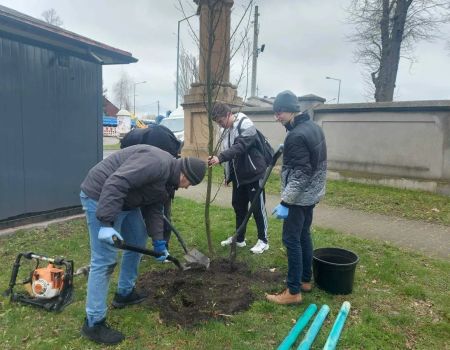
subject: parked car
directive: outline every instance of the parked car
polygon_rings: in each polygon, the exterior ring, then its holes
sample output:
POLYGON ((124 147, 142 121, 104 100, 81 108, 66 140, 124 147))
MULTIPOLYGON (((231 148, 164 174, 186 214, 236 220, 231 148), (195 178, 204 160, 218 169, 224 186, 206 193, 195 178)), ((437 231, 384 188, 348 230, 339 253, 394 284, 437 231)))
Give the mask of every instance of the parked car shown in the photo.
POLYGON ((179 140, 184 143, 184 116, 170 116, 168 117, 163 119, 160 124, 170 129, 174 134, 177 138, 179 140))
POLYGON ((141 120, 145 125, 149 126, 148 125, 152 124, 156 124, 155 120, 147 119, 143 119, 141 120))

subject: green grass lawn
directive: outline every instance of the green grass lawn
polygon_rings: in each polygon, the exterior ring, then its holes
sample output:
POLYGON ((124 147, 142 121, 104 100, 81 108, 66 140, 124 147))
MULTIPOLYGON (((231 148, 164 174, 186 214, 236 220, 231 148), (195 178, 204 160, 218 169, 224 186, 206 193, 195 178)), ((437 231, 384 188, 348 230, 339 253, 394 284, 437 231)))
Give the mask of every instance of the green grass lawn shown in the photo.
MULTIPOLYGON (((371 185, 339 180, 328 180, 326 195, 322 202, 327 205, 365 211, 375 213, 415 220, 420 220, 450 226, 450 197, 423 191, 408 190, 376 185, 371 185)), ((279 167, 275 167, 265 187, 267 194, 280 195, 280 178, 279 167)), ((223 168, 219 166, 213 168, 213 182, 216 184, 223 182, 223 168)), ((108 150, 120 149, 120 144, 105 145, 103 149, 108 150)))
POLYGON ((118 143, 114 144, 104 144, 103 147, 104 150, 119 150, 120 148, 120 143, 118 140, 118 143))
MULTIPOLYGON (((450 197, 423 191, 408 190, 382 186, 364 184, 345 181, 328 180, 326 194, 322 203, 332 206, 359 210, 415 220, 420 220, 445 225, 450 225, 450 197)), ((280 180, 279 169, 275 168, 266 185, 266 193, 276 195, 280 195, 280 180)), ((214 182, 219 183, 223 177, 223 169, 220 167, 214 167, 214 182)))
MULTIPOLYGON (((311 294, 304 294, 304 303, 300 306, 277 306, 264 301, 264 289, 255 289, 257 299, 248 311, 232 316, 227 322, 213 321, 192 329, 184 329, 159 323, 158 312, 136 305, 125 309, 109 311, 108 321, 127 335, 126 341, 114 348, 121 349, 275 349, 288 333, 294 322, 310 303, 329 304, 331 311, 312 347, 321 350, 343 301, 350 301, 352 308, 338 345, 338 349, 448 349, 450 336, 450 305, 449 290, 450 262, 398 249, 387 244, 365 240, 328 230, 314 228, 313 236, 315 247, 342 247, 356 252, 361 258, 356 270, 353 294, 346 296, 332 296, 316 288, 311 294)), ((75 301, 60 313, 52 313, 32 307, 10 302, 7 298, 0 297, 0 333, 2 349, 99 349, 103 348, 80 337, 79 332, 84 316, 86 280, 82 277, 75 277, 75 301)), ((89 249, 85 221, 81 219, 52 225, 45 229, 22 230, 13 236, 0 238, 0 254, 2 261, 0 284, 2 290, 7 288, 14 259, 19 252, 31 251, 52 256, 62 255, 75 261, 76 268, 89 263, 89 249)), ((173 212, 173 221, 184 237, 188 246, 207 252, 203 223, 203 206, 188 200, 176 199, 173 212)), ((253 269, 264 269, 275 268, 285 273, 286 269, 285 253, 280 241, 281 222, 270 219, 270 250, 259 256, 252 255, 247 248, 239 249, 237 259, 246 263, 253 269)), ((234 215, 232 209, 213 207, 211 213, 216 257, 228 257, 229 248, 221 248, 219 242, 233 232, 234 215)), ((173 267, 168 264, 156 264, 152 258, 145 257, 141 265, 141 271, 173 267)), ((250 245, 257 239, 253 222, 249 226, 247 237, 250 245)), ((175 239, 171 244, 171 254, 181 257, 183 252, 175 239)), ((109 291, 112 298, 117 277, 117 268, 109 291)), ((23 264, 21 271, 29 272, 33 267, 23 264)))

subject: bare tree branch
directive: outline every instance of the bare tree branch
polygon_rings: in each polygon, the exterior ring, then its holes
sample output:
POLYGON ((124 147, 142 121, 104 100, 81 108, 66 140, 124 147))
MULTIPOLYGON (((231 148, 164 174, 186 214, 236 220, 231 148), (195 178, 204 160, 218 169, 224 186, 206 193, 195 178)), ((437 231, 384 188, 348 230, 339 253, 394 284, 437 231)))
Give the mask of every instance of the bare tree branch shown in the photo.
POLYGON ((198 59, 195 55, 189 54, 182 46, 182 52, 179 59, 179 97, 180 101, 184 101, 184 96, 188 94, 190 88, 192 83, 199 81, 199 68, 198 59))
POLYGON ((51 8, 51 9, 45 11, 40 15, 43 17, 44 21, 50 24, 60 27, 62 27, 63 23, 62 19, 58 16, 55 9, 51 8))
POLYGON ((353 23, 355 27, 355 33, 350 36, 350 40, 357 44, 357 48, 354 53, 356 62, 361 63, 370 75, 374 90, 375 101, 389 101, 393 100, 399 61, 402 56, 414 61, 413 51, 416 44, 419 40, 433 41, 441 36, 439 29, 441 24, 449 22, 450 18, 450 2, 442 0, 353 0, 347 9, 349 22, 353 23))
MULTIPOLYGON (((248 81, 249 51, 250 46, 248 36, 250 25, 250 16, 253 0, 240 0, 244 4, 242 17, 238 17, 237 25, 232 31, 232 35, 228 38, 230 33, 218 28, 227 6, 230 6, 230 2, 223 0, 200 0, 195 3, 201 3, 202 9, 207 8, 206 16, 204 11, 201 24, 203 30, 201 41, 196 34, 191 36, 197 39, 197 45, 200 52, 198 69, 202 69, 197 79, 199 83, 198 87, 203 87, 203 100, 208 118, 203 126, 206 126, 208 143, 208 155, 216 153, 225 134, 224 132, 215 146, 214 144, 216 131, 211 116, 212 109, 220 93, 225 89, 230 87, 230 81, 229 72, 231 59, 233 59, 233 66, 239 67, 239 63, 235 62, 240 54, 242 61, 240 65, 240 71, 237 75, 237 80, 239 84, 246 80, 248 85, 248 81)), ((209 211, 210 205, 217 194, 213 195, 211 191, 212 179, 212 173, 209 167, 205 206, 205 228, 210 254, 214 252, 211 235, 211 225, 209 211)), ((187 70, 193 67, 191 59, 186 56, 183 64, 187 70)), ((178 0, 178 6, 186 18, 182 1, 178 0)), ((195 143, 196 132, 192 135, 195 143)), ((189 22, 190 31, 193 31, 189 22)), ((223 22, 228 26, 228 22, 223 22)))
POLYGON ((133 82, 127 73, 123 71, 118 81, 114 84, 113 88, 113 92, 115 97, 115 101, 121 110, 123 108, 130 111, 131 107, 130 98, 132 86, 133 82))

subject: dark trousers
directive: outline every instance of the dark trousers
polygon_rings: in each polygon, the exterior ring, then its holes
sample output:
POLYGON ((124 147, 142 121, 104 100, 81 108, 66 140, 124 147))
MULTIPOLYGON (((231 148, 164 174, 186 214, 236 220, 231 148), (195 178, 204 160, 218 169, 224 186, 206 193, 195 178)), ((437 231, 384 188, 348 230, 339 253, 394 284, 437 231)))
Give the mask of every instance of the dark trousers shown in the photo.
POLYGON ((287 251, 288 263, 287 286, 291 294, 298 294, 300 291, 300 286, 301 282, 310 282, 312 275, 312 256, 313 248, 310 230, 313 217, 313 213, 314 205, 310 206, 290 206, 288 217, 284 220, 283 227, 282 239, 287 251))
MULTIPOLYGON (((252 202, 259 187, 259 181, 248 184, 238 186, 233 180, 232 203, 236 216, 236 230, 242 224, 249 208, 249 203, 252 202)), ((258 238, 267 244, 267 230, 268 226, 267 215, 265 205, 265 199, 264 188, 258 198, 252 213, 256 223, 258 234, 258 238)), ((245 227, 237 238, 237 242, 242 242, 245 238, 246 229, 245 227)))

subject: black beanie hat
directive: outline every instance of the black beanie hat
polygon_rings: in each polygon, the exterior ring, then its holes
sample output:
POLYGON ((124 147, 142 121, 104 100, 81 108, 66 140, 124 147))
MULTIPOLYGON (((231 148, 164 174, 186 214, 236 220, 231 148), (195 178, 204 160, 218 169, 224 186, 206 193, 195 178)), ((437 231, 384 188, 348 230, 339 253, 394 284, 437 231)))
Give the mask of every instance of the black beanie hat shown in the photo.
POLYGON ((198 158, 190 157, 182 158, 181 170, 186 177, 192 185, 196 185, 200 183, 203 179, 205 175, 206 171, 206 163, 198 158))
POLYGON ((273 106, 273 111, 276 112, 298 112, 300 111, 300 107, 298 99, 296 95, 292 92, 288 90, 281 92, 276 96, 273 106))

